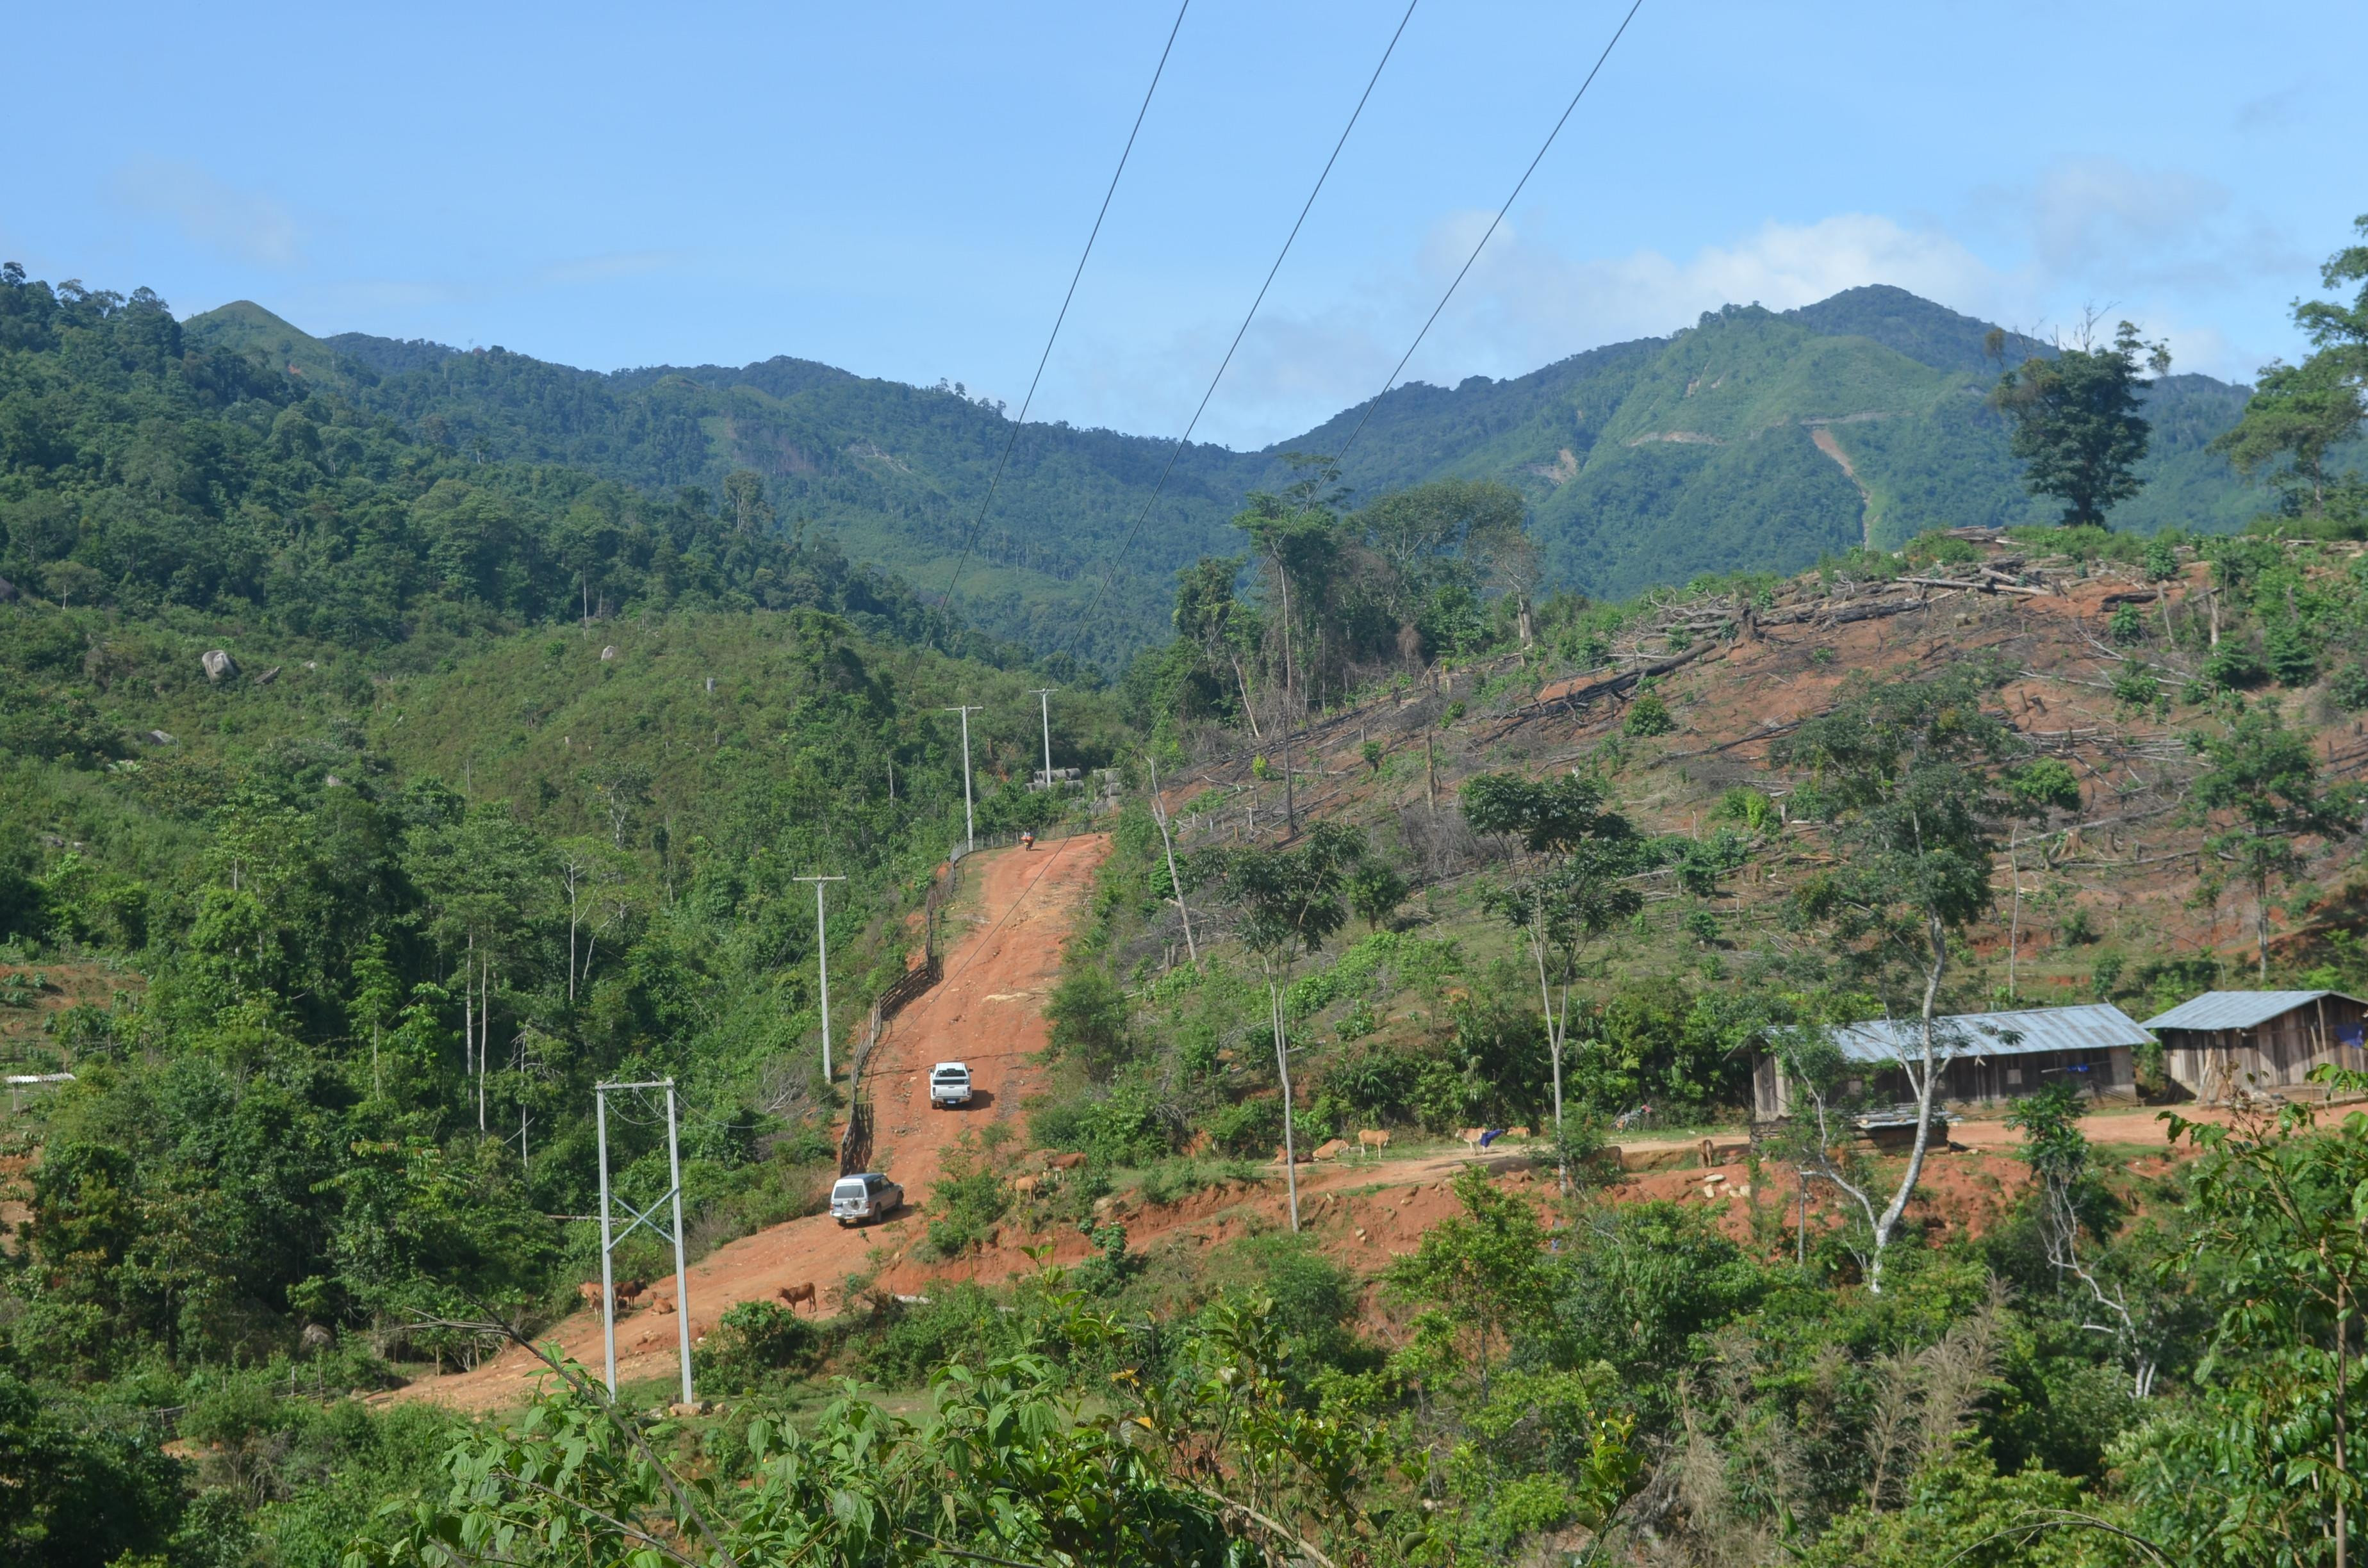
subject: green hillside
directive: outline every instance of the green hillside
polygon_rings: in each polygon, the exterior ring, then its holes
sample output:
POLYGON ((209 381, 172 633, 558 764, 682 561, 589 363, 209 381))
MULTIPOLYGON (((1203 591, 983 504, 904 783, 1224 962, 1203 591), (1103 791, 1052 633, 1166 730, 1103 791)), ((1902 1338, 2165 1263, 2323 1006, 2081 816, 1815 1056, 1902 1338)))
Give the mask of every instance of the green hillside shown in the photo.
MULTIPOLYGON (((1260 452, 1190 448, 1145 516, 1168 442, 1053 423, 1023 431, 993 507, 973 538, 979 500, 1010 433, 1005 412, 949 385, 918 389, 784 356, 743 367, 656 367, 600 375, 513 354, 346 334, 319 340, 244 301, 184 323, 189 344, 252 357, 326 385, 432 449, 490 461, 564 466, 648 493, 716 492, 735 468, 762 475, 772 525, 799 538, 826 529, 851 557, 888 568, 933 602, 962 560, 959 609, 996 636, 1114 665, 1165 635, 1174 573, 1198 557, 1243 548, 1228 522, 1247 493, 1284 483, 1283 452, 1337 450, 1365 413, 1362 405, 1260 452)), ((1862 540, 1893 546, 1930 527, 2046 522, 2053 512, 2024 493, 2001 423, 1982 403, 2003 363, 2052 349, 2018 335, 1990 354, 1987 324, 1896 289, 1870 286, 1786 313, 1732 305, 1672 335, 1599 347, 1516 379, 1398 387, 1379 402, 1346 463, 1346 482, 1361 496, 1438 478, 1494 478, 1514 484, 1530 503, 1544 555, 1562 585, 1612 597, 1711 571, 1796 568, 1862 540)), ((2143 469, 2149 487, 2115 517, 2131 529, 2234 530, 2263 504, 2207 445, 2234 421, 2247 391, 2203 377, 2174 375, 2151 390, 2156 447, 2143 469)))

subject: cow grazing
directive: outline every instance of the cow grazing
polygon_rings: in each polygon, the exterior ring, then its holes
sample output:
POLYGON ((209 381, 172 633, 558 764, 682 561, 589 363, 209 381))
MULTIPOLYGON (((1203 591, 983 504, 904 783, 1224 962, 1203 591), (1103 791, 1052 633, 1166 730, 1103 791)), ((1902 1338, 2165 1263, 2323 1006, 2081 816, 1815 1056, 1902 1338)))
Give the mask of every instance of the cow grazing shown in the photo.
POLYGON ((1335 1138, 1327 1141, 1316 1147, 1313 1153, 1313 1158, 1317 1161, 1333 1161, 1351 1147, 1346 1141, 1335 1138))
POLYGON ((793 1310, 802 1303, 818 1308, 817 1291, 814 1282, 809 1281, 795 1286, 784 1287, 777 1291, 777 1299, 783 1306, 793 1310))
POLYGON ((1070 1153, 1052 1156, 1047 1163, 1050 1169, 1056 1171, 1066 1171, 1081 1167, 1086 1164, 1087 1156, 1081 1153, 1070 1153))
POLYGON ((1532 1135, 1532 1130, 1527 1126, 1516 1126, 1508 1130, 1507 1136, 1514 1139, 1524 1140, 1530 1139, 1532 1135))

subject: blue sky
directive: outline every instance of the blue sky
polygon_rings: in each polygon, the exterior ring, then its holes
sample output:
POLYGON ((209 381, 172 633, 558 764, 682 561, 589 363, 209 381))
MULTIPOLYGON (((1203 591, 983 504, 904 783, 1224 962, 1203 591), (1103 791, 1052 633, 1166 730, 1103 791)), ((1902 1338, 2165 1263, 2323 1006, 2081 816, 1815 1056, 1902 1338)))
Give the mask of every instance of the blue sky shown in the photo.
MULTIPOLYGON (((184 314, 251 297, 316 334, 349 329, 507 347, 589 368, 801 356, 910 381, 954 380, 1017 404, 1175 9, 1171 4, 699 6, 191 6, 28 7, 8 24, 12 148, 0 168, 0 252, 46 278, 158 290, 184 314)), ((1517 373, 1601 342, 1670 330, 1730 299, 1789 307, 1860 282, 1891 282, 2025 329, 2069 326, 2090 303, 2169 337, 2182 367, 2237 378, 2297 346, 2285 312, 2368 202, 2341 72, 2368 50, 2368 6, 2294 4, 2252 12, 2188 4, 1793 5, 1651 0, 1408 374, 1432 381, 1517 373)), ((1039 415, 1168 435, 1187 417, 1398 17, 1400 5, 1195 0, 1037 403, 1039 415)), ((1283 437, 1374 391, 1626 7, 1601 0, 1424 0, 1201 432, 1238 446, 1283 437)))

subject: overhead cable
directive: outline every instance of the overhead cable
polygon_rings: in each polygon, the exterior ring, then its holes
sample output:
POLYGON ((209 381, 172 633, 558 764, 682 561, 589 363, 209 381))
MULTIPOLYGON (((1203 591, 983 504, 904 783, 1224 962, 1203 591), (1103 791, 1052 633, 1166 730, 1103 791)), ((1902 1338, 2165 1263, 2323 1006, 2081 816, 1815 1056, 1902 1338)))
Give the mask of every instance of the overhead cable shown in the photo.
POLYGON ((1176 441, 1152 493, 1126 533, 1086 610, 1070 624, 1072 640, 1085 628, 1112 582, 1133 541, 1164 489, 1281 268, 1405 30, 1419 0, 1410 1, 1275 259, 1184 431, 1176 441))
POLYGON ((1361 433, 1380 402, 1400 376, 1481 254, 1544 158, 1642 6, 1644 0, 1635 0, 1510 192, 1379 392, 1367 404, 1349 436, 1338 451, 1327 455, 1337 466, 1361 433))
POLYGON ((1132 152, 1191 0, 1182 1, 1087 241, 1007 442, 957 557, 943 602, 944 626, 949 635, 955 590, 1025 422, 1042 375, 1132 152))

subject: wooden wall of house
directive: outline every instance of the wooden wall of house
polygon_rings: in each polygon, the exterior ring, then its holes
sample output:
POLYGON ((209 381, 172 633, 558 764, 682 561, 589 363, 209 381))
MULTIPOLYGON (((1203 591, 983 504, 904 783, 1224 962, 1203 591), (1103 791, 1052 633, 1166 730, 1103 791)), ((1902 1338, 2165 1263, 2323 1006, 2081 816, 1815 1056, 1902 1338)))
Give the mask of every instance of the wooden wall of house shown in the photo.
POLYGON ((2324 1063, 2368 1069, 2368 1053, 2339 1042, 2344 1027, 2368 1024, 2368 1006, 2331 995, 2302 1006, 2252 1028, 2241 1030, 2196 1030, 2168 1028, 2158 1031, 2166 1049, 2166 1073, 2200 1101, 2215 1104, 2246 1088, 2272 1093, 2306 1085, 2310 1073, 2324 1063))
MULTIPOLYGON (((2027 1096, 2055 1083, 2069 1081, 2101 1102, 2136 1103, 2134 1055, 2130 1047, 2101 1050, 2065 1051, 2033 1051, 1953 1060, 1943 1069, 1941 1100, 1945 1106, 1960 1108, 2000 1105, 2027 1096)), ((1793 1115, 1791 1086, 1777 1059, 1764 1054, 1757 1059, 1753 1074, 1755 1118, 1770 1121, 1793 1115)), ((1863 1085, 1870 1100, 1906 1103, 1913 1098, 1905 1074, 1897 1069, 1869 1068, 1863 1085)))

